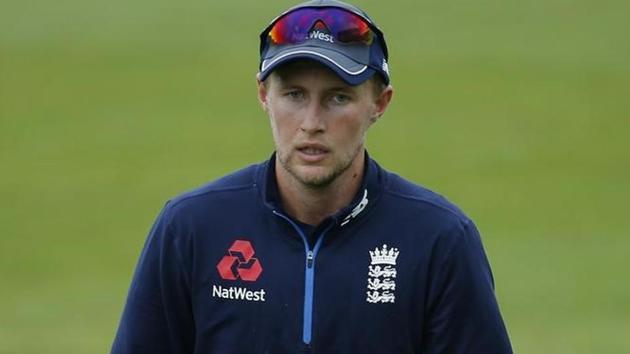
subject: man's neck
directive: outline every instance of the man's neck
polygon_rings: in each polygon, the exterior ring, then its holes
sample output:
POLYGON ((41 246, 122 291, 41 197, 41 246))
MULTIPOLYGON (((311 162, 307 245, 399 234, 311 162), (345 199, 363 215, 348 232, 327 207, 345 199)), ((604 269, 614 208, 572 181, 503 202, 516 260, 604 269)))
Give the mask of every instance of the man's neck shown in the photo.
POLYGON ((301 222, 311 225, 317 225, 328 217, 349 204, 356 194, 361 184, 364 172, 365 160, 364 154, 360 153, 351 166, 328 185, 323 187, 313 187, 307 186, 299 182, 287 171, 283 168, 277 160, 275 165, 277 183, 284 210, 291 216, 301 222))

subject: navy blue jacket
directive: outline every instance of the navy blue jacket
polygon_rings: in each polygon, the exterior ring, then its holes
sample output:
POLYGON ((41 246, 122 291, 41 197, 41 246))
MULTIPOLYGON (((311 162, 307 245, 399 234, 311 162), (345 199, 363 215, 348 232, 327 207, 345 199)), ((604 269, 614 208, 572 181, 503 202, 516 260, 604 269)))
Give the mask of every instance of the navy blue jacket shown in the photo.
POLYGON ((401 354, 412 353, 435 354, 506 354, 512 351, 494 294, 493 278, 479 235, 472 221, 457 208, 442 197, 384 170, 368 157, 363 184, 352 203, 314 228, 303 226, 284 213, 279 202, 272 157, 268 162, 248 167, 169 201, 160 214, 149 235, 139 260, 112 351, 116 354, 263 354, 307 353, 330 354, 401 354))

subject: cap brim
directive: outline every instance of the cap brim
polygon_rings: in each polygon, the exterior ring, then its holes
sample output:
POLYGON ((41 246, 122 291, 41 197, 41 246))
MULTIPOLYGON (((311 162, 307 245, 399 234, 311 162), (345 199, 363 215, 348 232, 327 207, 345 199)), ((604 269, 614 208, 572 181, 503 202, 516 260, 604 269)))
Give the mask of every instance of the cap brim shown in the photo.
POLYGON ((300 59, 308 59, 316 61, 324 65, 333 71, 344 81, 350 85, 359 85, 371 77, 376 72, 367 65, 359 63, 335 50, 319 47, 305 45, 307 46, 292 46, 286 50, 277 52, 273 56, 263 60, 261 64, 260 74, 261 80, 265 80, 273 70, 283 64, 300 59))

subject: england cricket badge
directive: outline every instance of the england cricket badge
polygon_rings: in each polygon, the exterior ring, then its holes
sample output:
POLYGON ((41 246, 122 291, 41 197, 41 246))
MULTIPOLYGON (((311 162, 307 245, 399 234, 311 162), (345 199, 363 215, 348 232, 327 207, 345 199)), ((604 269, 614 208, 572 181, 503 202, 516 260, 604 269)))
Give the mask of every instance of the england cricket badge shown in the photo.
POLYGON ((396 261, 400 251, 396 248, 389 248, 385 243, 379 250, 378 246, 374 251, 369 251, 371 262, 368 268, 367 289, 367 296, 366 301, 369 303, 395 303, 396 275, 396 261))

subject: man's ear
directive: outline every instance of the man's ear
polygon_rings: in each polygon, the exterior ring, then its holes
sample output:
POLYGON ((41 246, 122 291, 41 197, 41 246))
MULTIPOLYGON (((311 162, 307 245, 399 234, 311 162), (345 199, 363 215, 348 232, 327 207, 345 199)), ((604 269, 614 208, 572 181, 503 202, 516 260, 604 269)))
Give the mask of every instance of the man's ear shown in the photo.
POLYGON ((267 110, 267 92, 268 94, 267 88, 265 84, 260 78, 260 73, 257 73, 256 76, 257 87, 258 99, 261 105, 261 106, 266 113, 267 110))
POLYGON ((388 107, 390 103, 393 96, 393 86, 389 85, 384 89, 383 89, 379 95, 374 98, 374 109, 373 114, 371 118, 372 124, 377 120, 384 114, 388 107))

